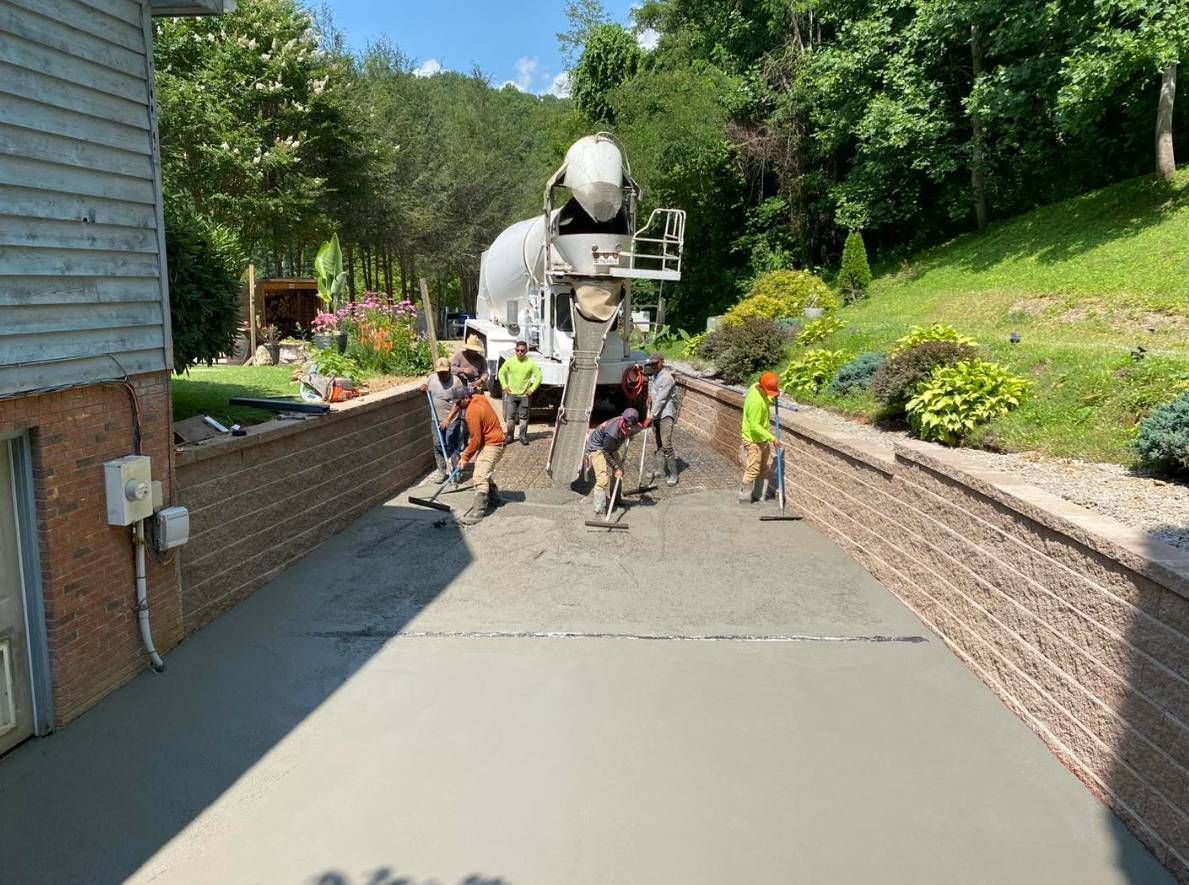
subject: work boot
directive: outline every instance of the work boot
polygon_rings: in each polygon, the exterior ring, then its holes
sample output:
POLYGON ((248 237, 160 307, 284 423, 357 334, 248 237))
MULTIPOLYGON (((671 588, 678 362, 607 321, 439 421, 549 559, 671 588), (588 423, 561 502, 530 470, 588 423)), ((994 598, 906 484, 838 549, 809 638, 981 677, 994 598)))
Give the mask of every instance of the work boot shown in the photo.
POLYGON ((488 494, 488 498, 492 508, 499 506, 503 501, 500 495, 499 490, 494 480, 489 480, 488 484, 489 488, 488 494))
POLYGON ((471 508, 462 516, 458 520, 459 524, 470 526, 478 524, 486 516, 488 507, 488 495, 482 492, 477 492, 471 508))
POLYGON ((592 497, 593 503, 593 508, 594 512, 597 517, 602 517, 606 515, 607 505, 607 491, 596 488, 592 497))
POLYGON ((752 503, 766 499, 766 493, 767 481, 763 479, 758 479, 753 482, 751 494, 751 499, 752 503))
POLYGON ((755 502, 753 495, 754 483, 742 482, 739 488, 737 498, 738 503, 743 504, 750 504, 755 502))
POLYGON ((650 485, 654 483, 657 477, 664 469, 663 455, 659 450, 649 462, 647 480, 644 484, 650 485))
POLYGON ((678 468, 675 456, 665 459, 665 473, 667 478, 666 483, 670 487, 675 487, 678 483, 678 468))
POLYGON ((522 421, 520 424, 520 443, 525 446, 529 445, 528 432, 528 425, 527 421, 522 421))
POLYGON ((515 439, 515 422, 509 422, 506 429, 506 438, 509 442, 515 439))
POLYGON ((443 484, 448 476, 442 468, 438 468, 430 475, 430 482, 433 484, 443 484))

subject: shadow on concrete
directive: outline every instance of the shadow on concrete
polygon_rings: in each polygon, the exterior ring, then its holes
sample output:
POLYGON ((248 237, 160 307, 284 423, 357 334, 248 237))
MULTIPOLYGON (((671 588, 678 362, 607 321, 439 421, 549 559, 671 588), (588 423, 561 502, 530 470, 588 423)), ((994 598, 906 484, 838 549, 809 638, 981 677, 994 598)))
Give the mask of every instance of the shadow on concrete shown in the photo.
MULTIPOLYGON (((392 635, 433 601, 471 563, 472 555, 457 525, 426 509, 388 505, 376 508, 210 626, 193 635, 169 656, 163 675, 143 674, 56 735, 25 744, 0 761, 0 880, 7 885, 52 882, 117 883, 135 873, 355 675, 392 635)), ((202 881, 200 858, 190 870, 176 872, 189 881, 202 881)))

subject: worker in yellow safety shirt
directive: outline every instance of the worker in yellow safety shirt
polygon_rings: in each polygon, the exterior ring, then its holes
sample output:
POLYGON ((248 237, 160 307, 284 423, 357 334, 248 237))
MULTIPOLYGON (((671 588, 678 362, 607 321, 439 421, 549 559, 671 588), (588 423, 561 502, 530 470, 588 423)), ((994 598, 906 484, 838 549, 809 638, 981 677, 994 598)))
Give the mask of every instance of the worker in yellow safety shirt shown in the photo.
POLYGON ((528 357, 528 347, 525 341, 516 341, 514 357, 503 362, 498 372, 498 377, 502 390, 504 409, 504 418, 507 427, 506 434, 509 443, 514 439, 517 422, 519 422, 520 434, 519 439, 522 445, 529 446, 528 433, 528 426, 532 395, 542 383, 542 372, 537 362, 528 357))
POLYGON ((756 384, 752 385, 745 396, 741 429, 746 465, 738 495, 739 503, 746 504, 758 502, 765 494, 765 485, 773 462, 772 451, 781 447, 782 443, 771 431, 771 406, 780 394, 777 375, 773 372, 765 372, 756 384))

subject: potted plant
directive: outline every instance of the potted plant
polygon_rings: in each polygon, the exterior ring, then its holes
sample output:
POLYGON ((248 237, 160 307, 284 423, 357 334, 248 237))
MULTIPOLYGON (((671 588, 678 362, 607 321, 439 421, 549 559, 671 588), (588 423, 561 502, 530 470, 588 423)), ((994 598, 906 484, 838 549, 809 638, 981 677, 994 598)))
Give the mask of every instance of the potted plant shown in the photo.
POLYGON ((313 333, 313 343, 315 348, 320 351, 335 349, 340 354, 345 353, 347 342, 347 333, 338 329, 338 317, 336 313, 320 312, 316 316, 311 325, 313 333))
MULTIPOLYGON (((325 312, 318 317, 328 317, 334 320, 334 328, 325 330, 323 334, 332 337, 340 353, 345 352, 347 341, 347 333, 337 330, 337 318, 335 314, 341 302, 348 276, 344 270, 342 252, 336 232, 330 240, 322 244, 315 258, 314 264, 318 295, 324 304, 325 312)), ((328 345, 319 344, 316 336, 315 345, 325 350, 328 345)), ((315 321, 315 331, 319 331, 317 321, 315 321)))
POLYGON ((275 325, 269 324, 262 327, 260 331, 260 338, 269 356, 270 364, 275 366, 279 364, 280 358, 280 344, 282 336, 279 329, 275 325))
POLYGON ((803 312, 804 317, 811 320, 821 318, 825 313, 825 309, 819 305, 818 294, 812 294, 803 312))

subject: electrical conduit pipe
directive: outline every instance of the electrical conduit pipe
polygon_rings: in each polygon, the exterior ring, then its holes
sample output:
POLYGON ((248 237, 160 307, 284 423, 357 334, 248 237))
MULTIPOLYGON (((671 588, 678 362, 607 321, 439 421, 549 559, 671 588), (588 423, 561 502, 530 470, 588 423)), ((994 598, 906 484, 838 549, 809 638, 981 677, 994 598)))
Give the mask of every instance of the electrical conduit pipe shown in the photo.
POLYGON ((164 661, 157 651, 152 637, 147 596, 147 580, 146 547, 144 520, 136 521, 134 532, 134 541, 136 557, 136 610, 142 641, 150 659, 153 672, 160 673, 165 670, 164 661))

